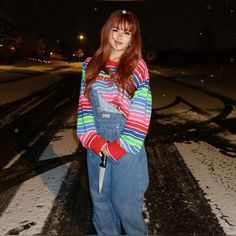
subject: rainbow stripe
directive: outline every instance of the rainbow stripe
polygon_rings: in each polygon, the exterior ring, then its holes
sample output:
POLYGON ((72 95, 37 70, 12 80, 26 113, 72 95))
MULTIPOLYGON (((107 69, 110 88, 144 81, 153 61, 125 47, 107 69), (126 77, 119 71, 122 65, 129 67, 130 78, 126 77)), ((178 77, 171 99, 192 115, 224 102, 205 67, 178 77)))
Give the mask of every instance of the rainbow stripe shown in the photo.
MULTIPOLYGON (((112 82, 107 74, 102 70, 93 85, 96 90, 101 92, 102 97, 108 102, 116 106, 118 110, 120 110, 126 119, 126 124, 124 130, 123 130, 117 143, 127 152, 130 153, 135 154, 140 151, 142 147, 147 134, 150 121, 152 106, 152 98, 149 83, 149 75, 146 63, 141 59, 133 74, 134 83, 137 89, 132 99, 130 99, 120 91, 117 88, 116 84, 112 82)), ((85 87, 85 70, 91 58, 87 58, 82 66, 82 76, 80 94, 78 107, 77 126, 77 134, 82 144, 86 148, 91 148, 91 144, 94 139, 99 137, 96 131, 92 109, 89 99, 84 95, 85 87)), ((117 68, 114 62, 108 62, 107 67, 112 72, 117 68)))

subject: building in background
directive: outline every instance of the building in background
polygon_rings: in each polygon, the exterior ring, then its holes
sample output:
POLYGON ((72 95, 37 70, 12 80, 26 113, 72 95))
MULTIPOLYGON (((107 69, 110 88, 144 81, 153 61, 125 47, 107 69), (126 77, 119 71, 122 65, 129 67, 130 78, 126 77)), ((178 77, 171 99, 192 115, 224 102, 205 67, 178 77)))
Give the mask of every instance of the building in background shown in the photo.
POLYGON ((22 39, 21 36, 17 35, 16 32, 14 23, 11 16, 7 15, 3 9, 0 9, 0 63, 4 63, 4 64, 13 62, 16 58, 20 56, 20 48, 22 43, 22 39))

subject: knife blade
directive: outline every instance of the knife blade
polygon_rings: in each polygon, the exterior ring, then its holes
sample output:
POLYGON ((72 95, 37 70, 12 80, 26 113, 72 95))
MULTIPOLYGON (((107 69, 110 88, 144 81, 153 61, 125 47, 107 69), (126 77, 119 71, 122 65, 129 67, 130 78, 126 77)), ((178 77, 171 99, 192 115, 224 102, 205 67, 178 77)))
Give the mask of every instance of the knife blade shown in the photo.
POLYGON ((99 167, 99 191, 98 189, 99 194, 101 193, 103 185, 105 173, 107 158, 107 156, 102 153, 100 166, 99 167))

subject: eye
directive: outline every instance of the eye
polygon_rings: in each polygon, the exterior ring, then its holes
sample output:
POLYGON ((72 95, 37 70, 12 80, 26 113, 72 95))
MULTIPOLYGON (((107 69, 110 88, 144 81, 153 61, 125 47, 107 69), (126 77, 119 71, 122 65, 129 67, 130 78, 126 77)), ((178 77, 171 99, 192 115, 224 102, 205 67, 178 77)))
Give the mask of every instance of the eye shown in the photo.
POLYGON ((125 31, 125 35, 129 36, 131 33, 130 31, 125 31))
POLYGON ((118 29, 116 28, 112 28, 112 32, 118 32, 118 29))

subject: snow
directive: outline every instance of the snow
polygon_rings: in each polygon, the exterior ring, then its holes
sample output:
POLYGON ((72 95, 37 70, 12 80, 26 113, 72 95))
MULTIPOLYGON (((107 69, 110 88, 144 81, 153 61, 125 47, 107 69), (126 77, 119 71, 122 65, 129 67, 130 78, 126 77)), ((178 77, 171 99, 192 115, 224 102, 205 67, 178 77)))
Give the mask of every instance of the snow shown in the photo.
POLYGON ((165 77, 169 76, 175 78, 173 79, 187 84, 193 85, 199 88, 227 97, 236 101, 236 95, 235 91, 236 83, 236 78, 235 76, 236 72, 236 68, 234 60, 230 63, 226 62, 222 65, 217 65, 207 64, 204 66, 198 65, 194 65, 186 66, 182 68, 176 68, 178 69, 173 68, 157 66, 150 66, 149 71, 155 74, 165 77))
MULTIPOLYGON (((19 229, 20 233, 26 235, 40 234, 47 218, 53 206, 54 201, 60 189, 61 184, 67 173, 69 164, 65 164, 55 168, 32 178, 23 183, 18 190, 13 200, 12 200, 7 208, 0 217, 0 235, 6 234, 13 229, 19 229), (21 229, 23 225, 31 223, 31 227, 27 229, 21 229)), ((55 135, 53 140, 51 141, 42 154, 39 161, 58 157, 75 153, 78 145, 72 134, 75 131, 72 129, 65 129, 60 131, 55 135)), ((70 125, 74 123, 74 117, 70 117, 65 124, 70 125)))
POLYGON ((63 165, 28 180, 23 183, 13 199, 9 205, 7 209, 3 214, 0 219, 0 234, 7 234, 11 230, 20 226, 27 223, 32 222, 37 223, 30 228, 30 229, 26 231, 24 229, 23 233, 31 234, 35 234, 40 233, 51 210, 53 205, 53 202, 59 191, 61 183, 65 176, 67 172, 67 166, 63 165))
MULTIPOLYGON (((200 187, 205 193, 210 205, 218 220, 227 235, 236 235, 236 170, 236 159, 225 155, 215 148, 204 142, 194 143, 196 142, 186 143, 175 143, 176 146, 188 167, 198 182, 200 187)), ((236 97, 235 89, 236 85, 236 79, 235 75, 236 69, 234 63, 222 65, 217 68, 208 64, 208 68, 203 71, 200 67, 196 66, 191 68, 175 69, 151 66, 149 71, 164 78, 168 77, 172 77, 175 81, 179 81, 187 85, 195 86, 203 91, 208 91, 217 95, 225 96, 227 98, 233 100, 235 105, 236 97)), ((182 87, 181 92, 181 96, 190 102, 191 101, 200 108, 204 107, 205 111, 210 112, 214 117, 218 109, 222 110, 223 104, 213 100, 213 98, 202 95, 202 100, 194 100, 182 87), (200 104, 205 100, 205 105, 200 104)), ((186 119, 181 119, 181 115, 191 117, 191 119, 201 121, 210 118, 207 116, 193 113, 192 111, 187 111, 186 108, 182 110, 178 108, 178 116, 175 117, 177 123, 184 122, 186 119)), ((236 144, 236 135, 227 131, 217 134, 217 136, 222 137, 232 144, 236 144)), ((235 118, 236 112, 235 106, 233 104, 233 110, 226 118, 235 118)), ((168 109, 167 111, 162 111, 165 112, 170 113, 172 110, 168 109)), ((232 151, 235 157, 235 150, 232 151)), ((167 92, 163 92, 163 94, 167 94, 167 92)), ((177 112, 173 108, 173 112, 177 112)))
MULTIPOLYGON (((54 141, 51 142, 44 151, 42 155, 39 160, 44 160, 66 155, 69 153, 71 154, 74 153, 78 145, 75 138, 74 138, 76 134, 75 135, 75 130, 71 129, 66 129, 58 132, 54 137, 54 141)), ((68 121, 68 124, 74 124, 76 123, 72 120, 75 118, 71 117, 70 118, 68 121)))
POLYGON ((236 235, 236 170, 236 159, 226 156, 219 152, 219 150, 204 142, 193 142, 189 143, 175 143, 178 150, 184 159, 185 162, 199 184, 201 188, 206 194, 206 199, 208 199, 211 206, 212 210, 216 215, 219 222, 227 235, 236 235))
MULTIPOLYGON (((32 178, 24 182, 17 191, 13 199, 0 217, 0 235, 11 233, 10 230, 15 229, 22 234, 26 235, 40 234, 47 218, 53 206, 53 203, 60 189, 61 184, 67 173, 69 164, 64 164, 64 165, 57 167, 32 178), (25 225, 29 225, 30 226, 26 229, 25 225)), ((81 63, 62 63, 44 64, 40 63, 35 65, 30 65, 26 62, 21 62, 17 65, 0 65, 0 105, 18 100, 27 96, 41 89, 51 85, 64 77, 59 73, 70 72, 68 73, 77 72, 81 70, 81 63), (13 78, 21 78, 26 75, 31 73, 51 71, 51 73, 39 75, 33 77, 17 81, 9 81, 13 78), (52 71, 52 70, 59 68, 56 72, 52 71), (10 83, 2 83, 7 80, 10 83)), ((65 155, 73 154, 75 152, 78 145, 73 129, 62 129, 57 133, 41 155, 40 161, 65 155)), ((4 168, 9 168, 24 154, 25 150, 23 150, 14 157, 11 162, 7 164, 4 168)), ((66 121, 66 125, 76 124, 73 116, 66 121)), ((29 145, 33 145, 43 133, 40 133, 29 145)))
POLYGON ((71 72, 69 73, 81 71, 81 63, 76 63, 56 62, 52 64, 40 64, 32 66, 27 64, 23 67, 22 62, 18 65, 0 65, 0 72, 1 70, 0 76, 0 105, 12 102, 25 97, 33 93, 34 92, 49 86, 55 83, 59 80, 64 77, 59 73, 71 72), (31 73, 41 72, 45 72, 47 71, 51 71, 47 74, 37 75, 33 77, 35 78, 30 78, 8 83, 1 83, 2 82, 10 81, 14 75, 14 79, 18 77, 19 78, 31 73), (55 68, 58 71, 54 71, 55 68))
MULTIPOLYGON (((184 160, 192 173, 205 193, 213 212, 215 213, 226 234, 231 235, 236 235, 236 159, 223 155, 215 148, 206 143, 202 142, 197 143, 193 142, 189 143, 175 143, 184 160)), ((67 172, 69 163, 56 168, 34 177, 24 182, 18 190, 7 208, 0 217, 0 234, 5 234, 15 228, 19 228, 22 234, 32 235, 33 234, 40 234, 48 215, 52 209, 53 203, 60 189, 61 184, 67 172), (21 229, 23 225, 31 223, 29 229, 21 229)), ((59 69, 60 72, 78 72, 81 68, 81 63, 64 63, 40 64, 32 66, 22 62, 19 66, 0 66, 0 101, 0 105, 15 101, 29 95, 38 90, 53 84, 62 78, 62 74, 51 71, 49 74, 35 76, 33 79, 31 78, 8 83, 1 83, 1 82, 11 80, 14 73, 14 78, 21 78, 22 74, 37 72, 48 71, 64 65, 69 67, 59 69)), ((176 73, 179 73, 177 80, 194 85, 225 96, 232 99, 236 100, 235 85, 235 80, 229 71, 225 71, 224 83, 216 76, 223 71, 215 69, 214 76, 205 77, 197 76, 192 76, 187 79, 183 76, 191 74, 191 70, 183 69, 180 74, 179 71, 162 68, 150 67, 150 71, 163 76, 174 75, 176 79, 176 73)), ((44 160, 74 153, 77 147, 75 131, 71 129, 63 129, 58 132, 42 154, 40 160, 44 160)), ((20 158, 24 151, 18 153, 12 161, 4 168, 9 168, 16 160, 20 158)), ((170 96, 170 91, 159 91, 159 96, 166 98, 170 96)), ((235 143, 235 135, 227 132, 226 136, 228 140, 235 143)), ((146 205, 144 205, 145 219, 147 224, 150 220, 146 205)), ((191 97, 184 88, 181 91, 189 102, 191 97)), ((197 114, 192 119, 206 120, 204 116, 197 114)), ((222 104, 215 102, 211 109, 222 107, 222 104)), ((75 124, 74 117, 70 117, 67 124, 75 124)), ((187 109, 187 105, 182 113, 186 115, 187 109)), ((235 109, 230 115, 235 118, 235 109)), ((199 68, 195 68, 196 74, 199 68)), ((167 85, 164 88, 169 88, 167 81, 167 85)), ((161 101, 157 97, 156 101, 161 101)), ((37 142, 37 138, 33 141, 37 142)))

